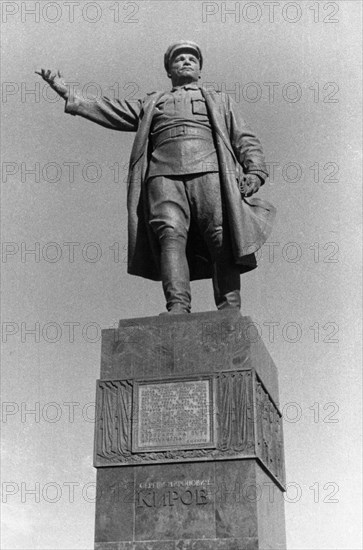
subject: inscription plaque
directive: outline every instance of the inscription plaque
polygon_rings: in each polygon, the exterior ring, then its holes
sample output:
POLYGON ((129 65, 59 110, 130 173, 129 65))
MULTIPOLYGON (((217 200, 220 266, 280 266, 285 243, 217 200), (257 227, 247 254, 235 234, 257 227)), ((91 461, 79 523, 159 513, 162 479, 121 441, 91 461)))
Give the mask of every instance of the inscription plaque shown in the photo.
POLYGON ((135 393, 133 423, 133 443, 132 448, 133 452, 148 452, 162 450, 208 448, 215 447, 214 436, 212 377, 206 377, 198 380, 185 379, 169 382, 152 381, 144 382, 136 382, 134 387, 135 393))

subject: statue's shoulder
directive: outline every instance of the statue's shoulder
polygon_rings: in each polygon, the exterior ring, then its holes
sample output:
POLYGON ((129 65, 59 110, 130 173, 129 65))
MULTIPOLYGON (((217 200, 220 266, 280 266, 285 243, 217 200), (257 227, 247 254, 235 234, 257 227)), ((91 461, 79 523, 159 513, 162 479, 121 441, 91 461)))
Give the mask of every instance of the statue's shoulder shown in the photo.
POLYGON ((219 107, 221 106, 225 109, 229 110, 230 106, 230 99, 228 95, 224 92, 217 90, 214 88, 207 88, 202 91, 203 95, 219 107))
POLYGON ((147 100, 156 96, 162 95, 166 93, 166 92, 161 90, 157 90, 155 91, 147 92, 145 98, 143 99, 147 100))
POLYGON ((226 93, 214 88, 215 87, 207 87, 205 88, 203 87, 198 88, 202 91, 203 95, 208 95, 209 97, 218 101, 222 98, 224 98, 228 95, 226 93))
POLYGON ((157 90, 155 91, 147 92, 145 97, 142 100, 142 102, 144 106, 148 104, 149 103, 151 103, 157 98, 165 93, 164 91, 157 91, 157 90))

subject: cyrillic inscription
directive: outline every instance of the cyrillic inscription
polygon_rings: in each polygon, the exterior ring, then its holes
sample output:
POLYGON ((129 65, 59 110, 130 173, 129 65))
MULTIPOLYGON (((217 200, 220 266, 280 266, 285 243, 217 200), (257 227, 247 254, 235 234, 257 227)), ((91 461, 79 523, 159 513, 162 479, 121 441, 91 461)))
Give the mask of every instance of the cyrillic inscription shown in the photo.
POLYGON ((138 491, 136 498, 136 507, 159 508, 167 506, 173 506, 177 504, 182 504, 188 506, 193 504, 196 505, 203 505, 208 504, 211 502, 206 488, 201 487, 195 488, 188 489, 180 488, 172 490, 164 490, 158 491, 154 490, 144 491, 138 491))
POLYGON ((210 379, 166 382, 138 383, 136 387, 137 395, 137 409, 134 415, 134 438, 133 451, 139 452, 171 449, 176 448, 182 449, 191 448, 209 447, 214 445, 213 439, 212 396, 210 379))

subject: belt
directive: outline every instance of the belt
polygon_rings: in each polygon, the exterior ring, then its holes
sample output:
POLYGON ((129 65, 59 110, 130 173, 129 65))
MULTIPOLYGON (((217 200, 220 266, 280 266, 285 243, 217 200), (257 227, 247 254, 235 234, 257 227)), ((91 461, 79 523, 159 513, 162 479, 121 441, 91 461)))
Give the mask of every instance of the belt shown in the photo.
POLYGON ((184 125, 180 125, 162 131, 156 135, 152 135, 152 143, 155 150, 164 140, 175 138, 182 136, 194 136, 199 137, 203 139, 207 139, 212 140, 212 133, 211 129, 202 127, 197 127, 184 125))

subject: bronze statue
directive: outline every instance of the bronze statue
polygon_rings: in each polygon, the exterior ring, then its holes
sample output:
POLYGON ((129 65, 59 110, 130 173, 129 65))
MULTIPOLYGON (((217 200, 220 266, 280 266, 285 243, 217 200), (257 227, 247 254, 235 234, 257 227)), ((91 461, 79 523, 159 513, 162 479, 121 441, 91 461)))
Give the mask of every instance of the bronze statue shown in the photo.
POLYGON ((136 132, 130 162, 128 181, 128 273, 162 282, 168 312, 174 314, 189 313, 191 309, 190 280, 212 278, 216 305, 218 309, 241 306, 240 291, 240 274, 256 267, 255 253, 268 237, 275 211, 274 207, 265 201, 249 197, 258 191, 268 175, 260 142, 241 116, 236 104, 226 94, 198 86, 203 62, 203 57, 199 46, 193 42, 182 41, 171 45, 164 56, 164 65, 172 84, 171 92, 151 92, 144 99, 129 101, 106 98, 86 100, 76 95, 70 97, 68 88, 59 71, 43 70, 37 73, 66 101, 65 112, 83 117, 111 129, 136 132))

